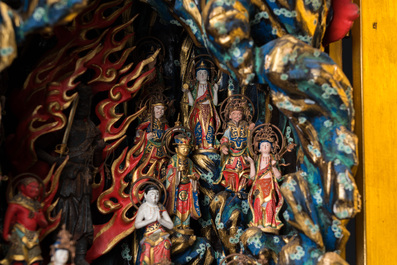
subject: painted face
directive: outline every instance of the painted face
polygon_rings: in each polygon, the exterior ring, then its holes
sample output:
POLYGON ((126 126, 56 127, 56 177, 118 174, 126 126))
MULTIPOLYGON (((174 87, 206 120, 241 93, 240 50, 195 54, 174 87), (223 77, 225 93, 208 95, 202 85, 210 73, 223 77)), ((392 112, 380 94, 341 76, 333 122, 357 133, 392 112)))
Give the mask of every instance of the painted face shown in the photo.
POLYGON ((263 154, 270 154, 271 150, 271 144, 268 142, 262 142, 260 145, 260 149, 259 151, 263 154))
POLYGON ((151 203, 152 204, 157 204, 159 200, 159 191, 157 190, 152 190, 148 191, 145 195, 144 193, 144 196, 147 202, 151 203))
POLYGON ((39 196, 40 188, 39 184, 37 181, 33 181, 31 182, 25 186, 23 184, 21 187, 21 192, 26 196, 34 199, 38 197, 39 196))
POLYGON ((165 110, 165 107, 163 106, 154 106, 154 114, 156 119, 160 119, 164 114, 165 110))
POLYGON ((238 122, 242 120, 243 116, 243 115, 242 111, 238 110, 235 110, 230 113, 229 118, 231 120, 237 124, 238 122))
POLYGON ((66 264, 68 260, 68 250, 64 249, 57 249, 53 257, 55 263, 60 264, 66 264))
POLYGON ((189 155, 190 151, 190 149, 188 145, 178 145, 176 149, 177 154, 178 154, 185 157, 189 155))
POLYGON ((197 71, 196 75, 196 79, 200 82, 206 82, 208 77, 208 72, 205 70, 200 70, 198 71, 197 71))

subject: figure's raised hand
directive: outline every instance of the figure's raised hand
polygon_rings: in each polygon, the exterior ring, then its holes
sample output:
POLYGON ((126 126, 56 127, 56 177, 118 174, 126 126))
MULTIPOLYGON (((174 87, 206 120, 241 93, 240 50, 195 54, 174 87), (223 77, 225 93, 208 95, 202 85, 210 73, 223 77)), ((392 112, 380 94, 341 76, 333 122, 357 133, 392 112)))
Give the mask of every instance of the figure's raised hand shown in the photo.
POLYGON ((228 148, 226 146, 222 146, 221 148, 221 152, 226 155, 228 154, 228 148))
POLYGON ((254 160, 249 156, 247 156, 243 158, 250 164, 253 164, 254 162, 254 160))
POLYGON ((220 86, 223 80, 223 75, 221 75, 217 83, 219 86, 220 86))
POLYGON ((217 93, 219 89, 219 85, 218 84, 214 84, 213 89, 214 93, 216 94, 217 93))

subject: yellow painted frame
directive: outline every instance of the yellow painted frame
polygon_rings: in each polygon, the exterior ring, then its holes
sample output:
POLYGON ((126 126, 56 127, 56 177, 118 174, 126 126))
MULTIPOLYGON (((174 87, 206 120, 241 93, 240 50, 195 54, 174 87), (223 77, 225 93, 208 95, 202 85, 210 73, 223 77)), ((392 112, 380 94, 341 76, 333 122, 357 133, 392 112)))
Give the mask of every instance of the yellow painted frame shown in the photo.
MULTIPOLYGON (((373 209, 383 205, 383 212, 388 212, 388 207, 385 202, 391 194, 379 192, 379 187, 383 186, 377 174, 377 166, 371 163, 374 159, 374 154, 366 155, 365 150, 371 150, 376 147, 381 136, 375 133, 377 125, 380 121, 377 117, 377 113, 384 112, 381 99, 388 96, 392 91, 393 86, 389 86, 389 91, 381 96, 378 95, 379 91, 370 88, 384 81, 388 82, 392 82, 393 78, 387 80, 379 80, 374 76, 364 77, 364 75, 370 75, 368 71, 364 72, 364 68, 376 68, 378 56, 375 52, 379 48, 372 50, 370 47, 379 40, 372 38, 370 30, 372 17, 367 15, 366 12, 372 12, 373 16, 381 16, 382 12, 388 12, 383 5, 378 2, 366 0, 352 0, 361 8, 361 14, 359 19, 355 22, 351 32, 353 44, 352 54, 353 64, 353 81, 355 113, 355 132, 359 139, 359 144, 358 148, 359 156, 359 166, 356 170, 356 182, 362 197, 362 212, 357 215, 355 219, 356 225, 356 260, 357 264, 367 264, 371 265, 376 264, 394 264, 392 259, 382 259, 381 256, 387 256, 386 252, 390 252, 397 248, 395 241, 391 244, 382 241, 382 237, 377 237, 377 231, 371 229, 370 234, 369 232, 371 245, 367 247, 367 224, 385 221, 385 219, 380 217, 380 211, 373 209), (370 193, 371 203, 367 205, 368 199, 368 190, 370 193), (368 106, 371 101, 377 101, 376 105, 368 106), (369 176, 375 176, 371 181, 365 181, 369 176), (382 249, 378 246, 390 245, 382 249), (364 34, 368 34, 365 39, 364 34), (371 107, 371 113, 368 113, 371 107), (381 197, 384 197, 383 203, 381 197), (368 210, 371 216, 367 214, 368 210), (364 52, 366 56, 363 58, 364 52), (372 199, 373 196, 376 200, 372 199)), ((342 46, 341 41, 329 45, 329 54, 340 67, 342 67, 342 46)), ((387 118, 392 120, 392 114, 387 118)), ((390 163, 383 160, 381 163, 390 163)), ((385 30, 391 31, 391 27, 385 30)), ((393 219, 389 219, 390 224, 393 219)), ((383 230, 379 226, 378 230, 383 230)), ((384 70, 376 69, 381 72, 384 70)), ((393 11, 397 11, 396 7, 393 11)))
POLYGON ((353 59, 353 86, 354 90, 353 97, 355 108, 356 119, 355 126, 355 132, 358 136, 359 142, 358 153, 359 151, 359 168, 358 166, 355 180, 362 197, 362 212, 356 216, 356 256, 357 264, 367 264, 366 247, 366 231, 365 220, 366 206, 364 182, 364 154, 363 119, 362 102, 363 98, 362 77, 362 49, 361 45, 362 41, 362 34, 361 30, 362 20, 361 0, 354 0, 353 2, 357 4, 360 8, 361 14, 359 20, 355 22, 351 32, 353 43, 352 55, 353 59))
POLYGON ((373 265, 378 264, 382 265, 397 264, 397 230, 395 222, 397 218, 397 179, 394 175, 397 171, 397 152, 395 146, 397 138, 397 123, 395 119, 395 111, 397 107, 397 66, 397 35, 394 28, 397 23, 397 2, 393 0, 378 1, 362 0, 354 0, 360 7, 361 12, 360 19, 355 24, 352 30, 353 46, 353 81, 356 116, 355 131, 359 138, 359 149, 360 165, 357 170, 356 181, 362 197, 363 205, 362 212, 356 216, 356 224, 357 264, 373 265))

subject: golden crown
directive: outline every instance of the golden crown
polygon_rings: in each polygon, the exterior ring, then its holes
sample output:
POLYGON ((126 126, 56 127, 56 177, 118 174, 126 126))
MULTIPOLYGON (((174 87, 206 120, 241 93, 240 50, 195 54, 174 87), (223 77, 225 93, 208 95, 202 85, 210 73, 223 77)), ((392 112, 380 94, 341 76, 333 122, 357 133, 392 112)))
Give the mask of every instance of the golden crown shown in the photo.
POLYGON ((204 63, 204 60, 199 61, 201 62, 196 66, 196 71, 203 69, 207 70, 211 69, 204 63))
POLYGON ((175 136, 174 140, 177 145, 190 145, 190 143, 191 139, 189 137, 182 134, 178 134, 180 135, 175 136))
POLYGON ((151 105, 152 107, 157 106, 163 106, 167 107, 168 100, 167 99, 162 93, 155 93, 151 98, 151 105))
POLYGON ((257 131, 254 138, 255 148, 256 150, 259 146, 258 145, 262 142, 266 141, 271 143, 274 150, 279 149, 278 141, 278 137, 276 133, 270 126, 266 126, 257 131))
POLYGON ((243 98, 234 98, 230 100, 227 107, 230 114, 233 111, 237 111, 235 110, 241 111, 245 114, 247 113, 244 113, 248 110, 249 112, 248 107, 247 100, 243 98))

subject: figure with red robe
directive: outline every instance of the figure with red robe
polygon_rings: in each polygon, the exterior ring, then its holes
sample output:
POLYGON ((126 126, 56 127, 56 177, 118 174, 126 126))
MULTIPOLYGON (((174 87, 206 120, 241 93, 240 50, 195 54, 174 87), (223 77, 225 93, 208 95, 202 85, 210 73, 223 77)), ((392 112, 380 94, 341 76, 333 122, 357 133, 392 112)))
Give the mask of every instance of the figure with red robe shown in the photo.
POLYGON ((218 84, 209 82, 209 68, 202 60, 196 69, 196 80, 190 84, 190 89, 188 85, 185 85, 183 91, 188 95, 188 105, 192 107, 189 117, 189 127, 194 132, 196 141, 196 149, 213 149, 215 146, 215 133, 220 125, 220 120, 215 107, 218 103, 218 84))
POLYGON ((259 227, 263 231, 269 233, 278 234, 283 224, 279 218, 279 213, 284 201, 278 183, 281 178, 281 173, 276 166, 277 162, 274 156, 271 152, 273 139, 269 138, 259 143, 259 149, 260 155, 255 166, 253 159, 249 157, 246 158, 250 162, 251 168, 251 177, 255 179, 249 197, 249 204, 253 215, 253 219, 251 226, 259 227))
POLYGON ((5 265, 11 264, 18 265, 26 264, 29 265, 39 265, 43 260, 39 243, 39 234, 38 229, 47 226, 48 223, 43 213, 41 204, 38 200, 40 193, 40 184, 34 177, 29 177, 22 180, 22 182, 19 187, 19 193, 12 198, 9 202, 4 222, 3 236, 5 240, 12 243, 5 259, 0 262, 0 264, 5 265))
POLYGON ((144 120, 137 128, 137 135, 134 142, 136 148, 135 155, 136 159, 140 160, 137 167, 134 171, 133 178, 133 182, 140 177, 147 174, 161 180, 161 167, 167 160, 166 154, 161 142, 161 138, 169 127, 166 119, 164 115, 167 106, 163 101, 159 100, 158 101, 154 100, 150 107, 151 111, 144 120))
POLYGON ((138 257, 137 264, 144 265, 151 265, 167 261, 171 262, 171 241, 169 237, 170 235, 166 229, 173 229, 173 223, 166 210, 162 204, 159 204, 160 193, 156 185, 148 185, 145 189, 144 196, 145 202, 139 207, 135 221, 135 228, 138 229, 145 227, 143 238, 140 243, 140 247, 138 257))
POLYGON ((167 210, 172 215, 174 215, 173 219, 174 225, 177 229, 181 229, 183 230, 190 229, 190 218, 199 219, 201 216, 199 205, 198 194, 198 181, 199 177, 194 168, 192 160, 188 158, 190 151, 190 138, 180 134, 175 137, 175 141, 177 145, 176 150, 177 154, 172 157, 167 168, 166 183, 166 187, 168 194, 167 210))
POLYGON ((250 135, 250 131, 255 127, 254 123, 248 124, 245 112, 248 110, 245 102, 240 99, 233 99, 229 107, 229 116, 228 114, 229 121, 225 132, 221 139, 221 143, 220 150, 224 158, 223 160, 221 184, 228 190, 234 192, 238 192, 245 189, 249 182, 250 172, 250 165, 245 161, 244 157, 249 156, 248 139, 250 135))

